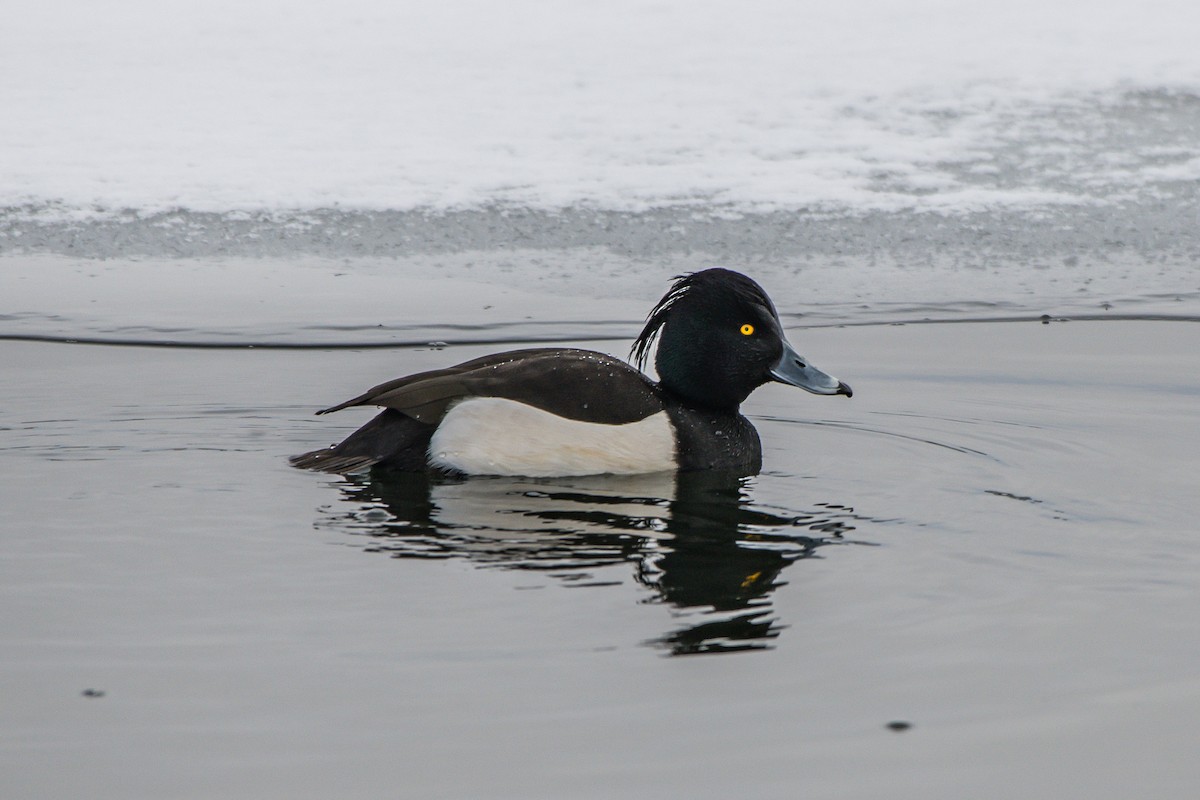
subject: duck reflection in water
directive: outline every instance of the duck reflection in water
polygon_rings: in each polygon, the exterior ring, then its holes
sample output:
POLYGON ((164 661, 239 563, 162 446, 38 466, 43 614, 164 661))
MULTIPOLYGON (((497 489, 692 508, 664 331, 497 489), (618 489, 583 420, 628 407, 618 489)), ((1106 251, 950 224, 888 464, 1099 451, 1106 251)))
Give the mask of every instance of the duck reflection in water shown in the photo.
POLYGON ((453 479, 422 472, 378 471, 346 479, 344 499, 358 508, 350 513, 331 508, 328 525, 372 538, 368 550, 403 558, 465 558, 481 566, 543 571, 571 586, 599 586, 623 583, 610 572, 615 565, 633 563, 635 578, 685 624, 650 643, 677 655, 764 649, 783 629, 769 601, 784 569, 828 544, 840 543, 859 517, 844 506, 820 504, 814 512, 799 514, 752 508, 745 489, 751 478, 728 472, 683 472, 674 474, 550 479, 504 478, 453 479))

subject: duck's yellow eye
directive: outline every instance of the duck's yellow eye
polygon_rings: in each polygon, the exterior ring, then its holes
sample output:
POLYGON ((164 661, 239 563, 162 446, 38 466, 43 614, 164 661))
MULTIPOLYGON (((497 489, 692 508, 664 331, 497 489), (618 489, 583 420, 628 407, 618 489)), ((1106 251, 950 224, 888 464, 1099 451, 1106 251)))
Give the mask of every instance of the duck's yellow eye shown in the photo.
POLYGON ((742 335, 749 336, 755 333, 755 327, 748 323, 741 325, 740 331, 742 335))

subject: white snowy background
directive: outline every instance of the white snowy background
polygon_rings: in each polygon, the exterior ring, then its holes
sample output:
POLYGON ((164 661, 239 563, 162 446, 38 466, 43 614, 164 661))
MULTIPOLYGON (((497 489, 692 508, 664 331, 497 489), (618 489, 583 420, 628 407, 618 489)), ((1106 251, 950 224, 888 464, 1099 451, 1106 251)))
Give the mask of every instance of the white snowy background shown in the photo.
POLYGON ((1138 93, 1195 104, 1200 85, 1200 4, 1190 0, 761 0, 754 2, 607 0, 603 2, 312 0, 6 0, 0 32, 0 213, 48 218, 175 209, 228 212, 319 208, 437 210, 501 205, 545 209, 575 207, 626 210, 671 206, 739 209, 967 211, 1126 200, 1154 183, 1200 180, 1200 137, 1181 132, 1130 139, 1113 133, 1109 108, 1139 126, 1138 93))

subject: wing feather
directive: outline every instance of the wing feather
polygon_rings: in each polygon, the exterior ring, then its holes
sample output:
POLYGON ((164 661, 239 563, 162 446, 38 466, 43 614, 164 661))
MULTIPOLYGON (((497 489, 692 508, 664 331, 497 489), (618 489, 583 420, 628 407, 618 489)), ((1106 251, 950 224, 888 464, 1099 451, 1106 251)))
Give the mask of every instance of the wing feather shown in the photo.
POLYGON ((636 422, 662 410, 664 406, 658 388, 636 369, 613 357, 587 350, 551 348, 538 348, 494 354, 471 360, 449 368, 418 373, 381 384, 357 397, 319 412, 323 414, 354 406, 371 405, 394 409, 426 424, 436 425, 455 402, 468 397, 500 397, 515 400, 571 419, 612 424, 636 422))

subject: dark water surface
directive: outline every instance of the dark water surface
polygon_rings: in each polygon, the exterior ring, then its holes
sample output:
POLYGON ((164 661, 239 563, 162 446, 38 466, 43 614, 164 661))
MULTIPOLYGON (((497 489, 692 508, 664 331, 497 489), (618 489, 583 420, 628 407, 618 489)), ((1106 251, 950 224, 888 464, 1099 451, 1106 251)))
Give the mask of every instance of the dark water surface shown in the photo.
MULTIPOLYGON (((801 350, 855 386, 853 400, 817 398, 778 385, 761 389, 745 407, 765 440, 762 475, 436 481, 394 475, 347 479, 290 470, 284 457, 335 440, 369 416, 361 410, 316 419, 312 412, 386 378, 474 357, 492 345, 375 350, 143 348, 0 341, 0 464, 4 469, 0 559, 0 788, 4 797, 178 798, 459 797, 940 797, 1187 796, 1200 779, 1194 756, 1200 701, 1200 551, 1195 544, 1200 505, 1200 326, 1186 322, 1071 322, 832 327, 794 333, 801 350)), ((625 343, 597 341, 591 345, 620 355, 625 343)))

